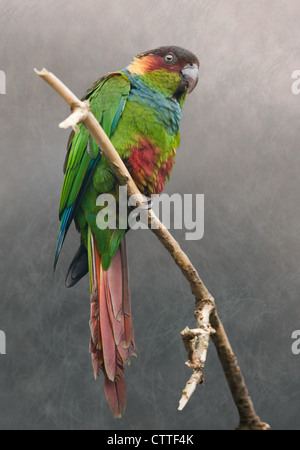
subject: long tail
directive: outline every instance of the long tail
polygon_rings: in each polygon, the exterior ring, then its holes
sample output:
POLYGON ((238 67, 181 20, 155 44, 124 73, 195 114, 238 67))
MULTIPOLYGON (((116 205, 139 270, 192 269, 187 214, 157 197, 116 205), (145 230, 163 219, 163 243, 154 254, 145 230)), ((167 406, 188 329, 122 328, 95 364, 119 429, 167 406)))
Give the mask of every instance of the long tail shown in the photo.
POLYGON ((134 336, 131 314, 127 259, 125 237, 121 243, 108 270, 103 270, 99 253, 92 233, 89 231, 89 257, 91 300, 91 313, 90 324, 91 334, 90 349, 95 379, 99 376, 101 371, 104 376, 104 388, 108 403, 115 417, 120 418, 126 407, 126 389, 124 371, 131 355, 135 355, 134 351, 135 347, 134 336))

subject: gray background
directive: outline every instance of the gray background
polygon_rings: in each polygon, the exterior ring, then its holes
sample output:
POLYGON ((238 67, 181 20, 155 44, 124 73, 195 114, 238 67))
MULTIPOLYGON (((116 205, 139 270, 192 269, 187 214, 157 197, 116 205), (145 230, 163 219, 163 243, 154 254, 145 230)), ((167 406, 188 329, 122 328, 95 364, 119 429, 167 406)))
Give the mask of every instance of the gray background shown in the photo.
POLYGON ((238 417, 213 346, 209 350, 206 371, 206 385, 199 388, 183 412, 177 412, 178 400, 189 374, 185 364, 186 356, 179 333, 186 325, 193 326, 193 299, 187 283, 155 237, 148 231, 130 232, 128 241, 135 333, 139 354, 127 371, 128 403, 125 418, 114 421, 104 398, 102 379, 94 382, 88 348, 89 293, 87 278, 70 291, 64 288, 64 275, 77 246, 78 238, 74 228, 68 237, 55 277, 51 271, 59 222, 57 216, 60 192, 63 179, 62 170, 68 131, 60 131, 56 125, 68 115, 69 109, 54 92, 33 73, 33 68, 46 67, 58 76, 79 96, 101 75, 124 67, 137 53, 162 45, 173 44, 185 47, 197 54, 201 62, 199 86, 187 100, 181 127, 182 140, 171 182, 165 192, 205 194, 205 236, 200 242, 184 241, 184 230, 174 232, 216 300, 220 315, 237 356, 258 414, 276 429, 299 428, 300 410, 299 357, 291 353, 291 331, 300 328, 299 293, 299 133, 300 97, 291 93, 291 73, 300 68, 300 12, 298 0, 181 0, 73 1, 0 0, 0 67, 7 75, 7 95, 0 95, 0 128, 1 158, 0 191, 1 211, 0 328, 7 334, 7 356, 0 356, 0 429, 232 429, 238 424, 238 417))

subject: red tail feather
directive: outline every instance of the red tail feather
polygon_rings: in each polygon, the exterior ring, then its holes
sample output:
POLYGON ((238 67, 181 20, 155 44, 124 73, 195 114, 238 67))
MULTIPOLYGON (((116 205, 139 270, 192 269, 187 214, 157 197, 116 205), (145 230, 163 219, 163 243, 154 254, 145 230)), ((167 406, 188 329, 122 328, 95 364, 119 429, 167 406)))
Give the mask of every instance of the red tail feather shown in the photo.
POLYGON ((104 387, 107 400, 115 417, 121 417, 126 405, 126 388, 124 374, 125 367, 135 347, 131 315, 127 260, 125 238, 123 240, 115 255, 108 271, 104 271, 101 264, 101 259, 94 241, 91 235, 92 261, 91 275, 92 283, 91 306, 91 317, 90 322, 91 336, 90 351, 92 355, 92 360, 95 378, 99 375, 101 370, 104 375, 104 387))

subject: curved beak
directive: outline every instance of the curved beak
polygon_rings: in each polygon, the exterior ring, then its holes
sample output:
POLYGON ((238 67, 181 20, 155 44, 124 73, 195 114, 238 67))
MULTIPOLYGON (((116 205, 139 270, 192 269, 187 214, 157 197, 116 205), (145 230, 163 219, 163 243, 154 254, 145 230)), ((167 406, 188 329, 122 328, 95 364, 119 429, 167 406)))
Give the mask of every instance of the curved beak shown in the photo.
POLYGON ((196 86, 198 82, 199 71, 199 67, 195 64, 188 64, 180 71, 181 77, 186 83, 187 81, 187 88, 188 94, 192 92, 196 86))

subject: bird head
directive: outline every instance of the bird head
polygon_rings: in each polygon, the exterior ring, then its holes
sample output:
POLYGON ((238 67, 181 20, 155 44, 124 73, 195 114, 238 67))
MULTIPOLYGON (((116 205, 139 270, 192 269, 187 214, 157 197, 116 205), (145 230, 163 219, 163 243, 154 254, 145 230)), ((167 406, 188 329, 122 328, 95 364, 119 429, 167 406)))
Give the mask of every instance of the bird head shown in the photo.
POLYGON ((196 86, 198 81, 199 67, 199 62, 197 58, 194 54, 183 48, 175 46, 165 46, 142 53, 136 56, 127 68, 131 75, 141 77, 144 83, 148 87, 159 91, 167 97, 172 97, 180 100, 185 98, 186 94, 192 92, 196 86))

